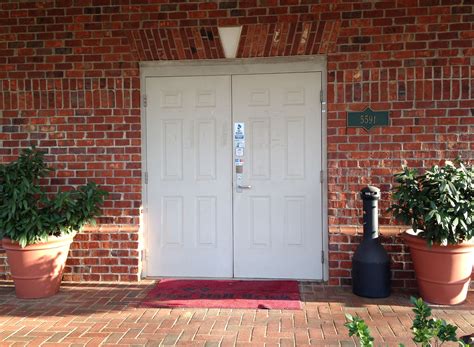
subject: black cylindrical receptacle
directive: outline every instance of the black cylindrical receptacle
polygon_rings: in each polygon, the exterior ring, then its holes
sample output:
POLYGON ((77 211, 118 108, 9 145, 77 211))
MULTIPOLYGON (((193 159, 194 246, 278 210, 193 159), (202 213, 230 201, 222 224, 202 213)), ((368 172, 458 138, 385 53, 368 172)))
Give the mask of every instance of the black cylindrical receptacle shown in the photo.
POLYGON ((361 197, 363 201, 363 226, 364 232, 362 241, 354 254, 352 262, 352 275, 353 293, 360 296, 371 298, 383 298, 390 295, 390 282, 391 278, 390 263, 390 259, 386 251, 381 244, 378 235, 378 201, 380 198, 380 190, 375 187, 369 186, 361 190, 361 197))

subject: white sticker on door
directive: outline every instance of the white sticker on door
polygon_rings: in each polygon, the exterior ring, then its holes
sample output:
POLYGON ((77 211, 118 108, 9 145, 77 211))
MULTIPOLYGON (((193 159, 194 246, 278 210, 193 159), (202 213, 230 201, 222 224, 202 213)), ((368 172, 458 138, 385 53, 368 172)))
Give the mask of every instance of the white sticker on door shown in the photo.
POLYGON ((245 140, 245 127, 244 123, 243 123, 237 122, 239 123, 234 123, 234 139, 237 140, 245 140))

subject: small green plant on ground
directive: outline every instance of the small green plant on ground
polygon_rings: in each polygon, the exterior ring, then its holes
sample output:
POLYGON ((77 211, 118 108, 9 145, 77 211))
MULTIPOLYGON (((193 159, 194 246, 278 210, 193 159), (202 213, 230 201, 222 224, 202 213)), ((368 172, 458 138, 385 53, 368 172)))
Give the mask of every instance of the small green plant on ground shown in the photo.
POLYGON ((445 320, 439 319, 431 318, 431 308, 420 298, 417 299, 412 297, 411 300, 415 307, 414 306, 413 312, 415 313, 415 317, 412 328, 414 342, 419 343, 423 346, 432 346, 432 341, 435 340, 435 346, 437 346, 439 342, 449 342, 447 341, 455 342, 459 341, 456 335, 457 326, 447 324, 445 320))
POLYGON ((73 233, 80 230, 85 224, 95 222, 94 218, 100 214, 100 207, 103 203, 107 192, 101 189, 93 182, 77 188, 55 194, 47 193, 39 183, 40 179, 47 177, 51 170, 44 161, 44 153, 36 149, 24 149, 18 159, 10 163, 0 165, 0 237, 6 237, 19 243, 21 247, 48 240, 48 236, 59 236, 73 233))
MULTIPOLYGON (((461 340, 457 338, 456 333, 457 327, 446 323, 446 321, 441 319, 431 318, 431 310, 427 304, 420 298, 411 297, 411 301, 414 306, 413 310, 415 317, 411 328, 413 335, 412 340, 423 347, 439 346, 446 342, 458 342, 460 346, 468 346, 461 340)), ((346 314, 348 322, 344 324, 349 330, 349 336, 354 336, 358 338, 362 347, 370 347, 374 346, 374 338, 371 336, 369 328, 363 319, 346 314)), ((404 345, 399 344, 400 347, 404 345)))
POLYGON ((371 335, 368 327, 364 320, 359 317, 354 317, 349 314, 345 314, 348 321, 345 325, 349 330, 349 336, 355 336, 359 339, 361 346, 366 347, 371 347, 375 344, 373 343, 374 339, 371 335))

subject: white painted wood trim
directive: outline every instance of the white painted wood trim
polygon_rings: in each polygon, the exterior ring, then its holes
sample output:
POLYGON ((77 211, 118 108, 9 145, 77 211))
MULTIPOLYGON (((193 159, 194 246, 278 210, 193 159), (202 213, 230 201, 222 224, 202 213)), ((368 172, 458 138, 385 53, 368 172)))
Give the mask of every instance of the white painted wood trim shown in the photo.
POLYGON ((152 77, 175 76, 224 75, 272 73, 285 73, 326 71, 326 56, 299 56, 297 57, 255 58, 244 59, 202 60, 167 61, 147 62, 140 63, 141 78, 152 77))
POLYGON ((142 77, 140 80, 140 113, 142 150, 141 153, 142 171, 141 175, 142 181, 142 202, 140 210, 139 243, 140 261, 142 267, 140 277, 145 279, 147 272, 147 259, 142 255, 148 253, 148 227, 147 229, 148 221, 148 205, 147 184, 145 184, 145 179, 147 172, 147 165, 146 126, 146 108, 143 101, 146 94, 146 79, 142 77))

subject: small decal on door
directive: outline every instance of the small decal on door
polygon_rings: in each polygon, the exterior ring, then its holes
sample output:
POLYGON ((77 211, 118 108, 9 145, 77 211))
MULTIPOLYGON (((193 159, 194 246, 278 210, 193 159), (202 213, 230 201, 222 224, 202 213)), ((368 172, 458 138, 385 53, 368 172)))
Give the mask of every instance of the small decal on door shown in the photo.
POLYGON ((234 123, 234 139, 237 140, 244 140, 245 138, 245 127, 244 123, 236 122, 238 123, 234 123))

